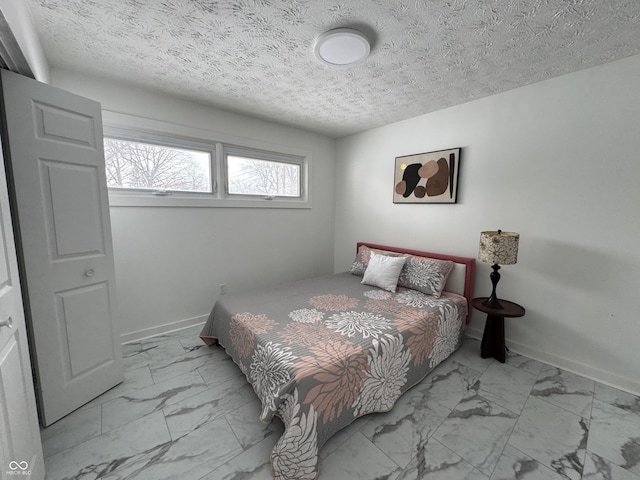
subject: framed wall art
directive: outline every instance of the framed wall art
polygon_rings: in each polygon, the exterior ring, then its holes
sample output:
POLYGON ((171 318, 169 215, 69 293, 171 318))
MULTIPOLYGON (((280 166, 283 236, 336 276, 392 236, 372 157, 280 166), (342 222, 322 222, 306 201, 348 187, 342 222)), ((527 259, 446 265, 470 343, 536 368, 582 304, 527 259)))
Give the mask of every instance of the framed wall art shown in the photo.
POLYGON ((395 162, 394 186, 393 203, 457 203, 458 179, 461 147, 446 150, 396 157, 395 162))

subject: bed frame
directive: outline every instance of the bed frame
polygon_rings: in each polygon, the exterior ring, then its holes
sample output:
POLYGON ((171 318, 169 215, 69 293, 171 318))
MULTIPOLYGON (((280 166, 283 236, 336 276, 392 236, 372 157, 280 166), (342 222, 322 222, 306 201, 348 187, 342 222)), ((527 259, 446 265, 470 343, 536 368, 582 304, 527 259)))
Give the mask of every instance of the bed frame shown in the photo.
POLYGON ((370 248, 425 257, 441 260, 449 260, 465 266, 464 296, 467 300, 468 311, 466 319, 467 326, 470 321, 472 312, 471 303, 474 289, 475 269, 476 258, 474 258, 448 255, 408 249, 365 242, 357 242, 356 254, 362 245, 366 246, 370 248))

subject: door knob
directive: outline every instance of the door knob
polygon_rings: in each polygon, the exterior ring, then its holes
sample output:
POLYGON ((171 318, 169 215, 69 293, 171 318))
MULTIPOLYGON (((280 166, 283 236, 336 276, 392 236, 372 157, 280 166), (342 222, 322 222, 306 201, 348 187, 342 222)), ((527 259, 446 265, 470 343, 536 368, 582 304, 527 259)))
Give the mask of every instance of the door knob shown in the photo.
POLYGON ((13 329, 13 321, 10 315, 7 319, 7 320, 0 321, 0 327, 6 326, 7 327, 11 329, 12 327, 13 329))
POLYGON ((95 273, 93 269, 89 269, 85 271, 85 276, 88 277, 92 277, 94 274, 95 273))

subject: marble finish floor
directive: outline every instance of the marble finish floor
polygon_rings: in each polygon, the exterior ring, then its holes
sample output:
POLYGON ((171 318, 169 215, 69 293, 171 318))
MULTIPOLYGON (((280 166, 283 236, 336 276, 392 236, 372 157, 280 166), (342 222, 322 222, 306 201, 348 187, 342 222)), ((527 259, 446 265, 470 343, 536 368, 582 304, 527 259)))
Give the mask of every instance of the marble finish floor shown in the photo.
MULTIPOLYGON (((402 397, 391 412, 364 416, 331 439, 320 451, 320 480, 515 479, 640 480, 640 398, 519 355, 510 354, 505 364, 479 357, 479 341, 467 339, 462 347, 419 384, 402 397)), ((240 371, 219 347, 205 347, 198 338, 199 326, 124 346, 126 373, 123 383, 41 432, 48 480, 75 479, 101 479, 270 480, 269 452, 284 429, 278 419, 267 428, 260 426, 258 400, 240 371)))

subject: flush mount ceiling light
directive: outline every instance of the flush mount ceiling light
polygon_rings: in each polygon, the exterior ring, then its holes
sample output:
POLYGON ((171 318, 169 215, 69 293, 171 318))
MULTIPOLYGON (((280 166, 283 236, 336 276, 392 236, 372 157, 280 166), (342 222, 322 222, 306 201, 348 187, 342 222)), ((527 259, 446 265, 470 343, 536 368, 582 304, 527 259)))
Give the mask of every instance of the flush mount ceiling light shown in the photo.
POLYGON ((315 56, 322 62, 333 65, 348 65, 359 61, 367 57, 370 51, 370 46, 369 41, 365 35, 357 30, 349 28, 338 28, 326 32, 317 39, 314 49, 315 56))

